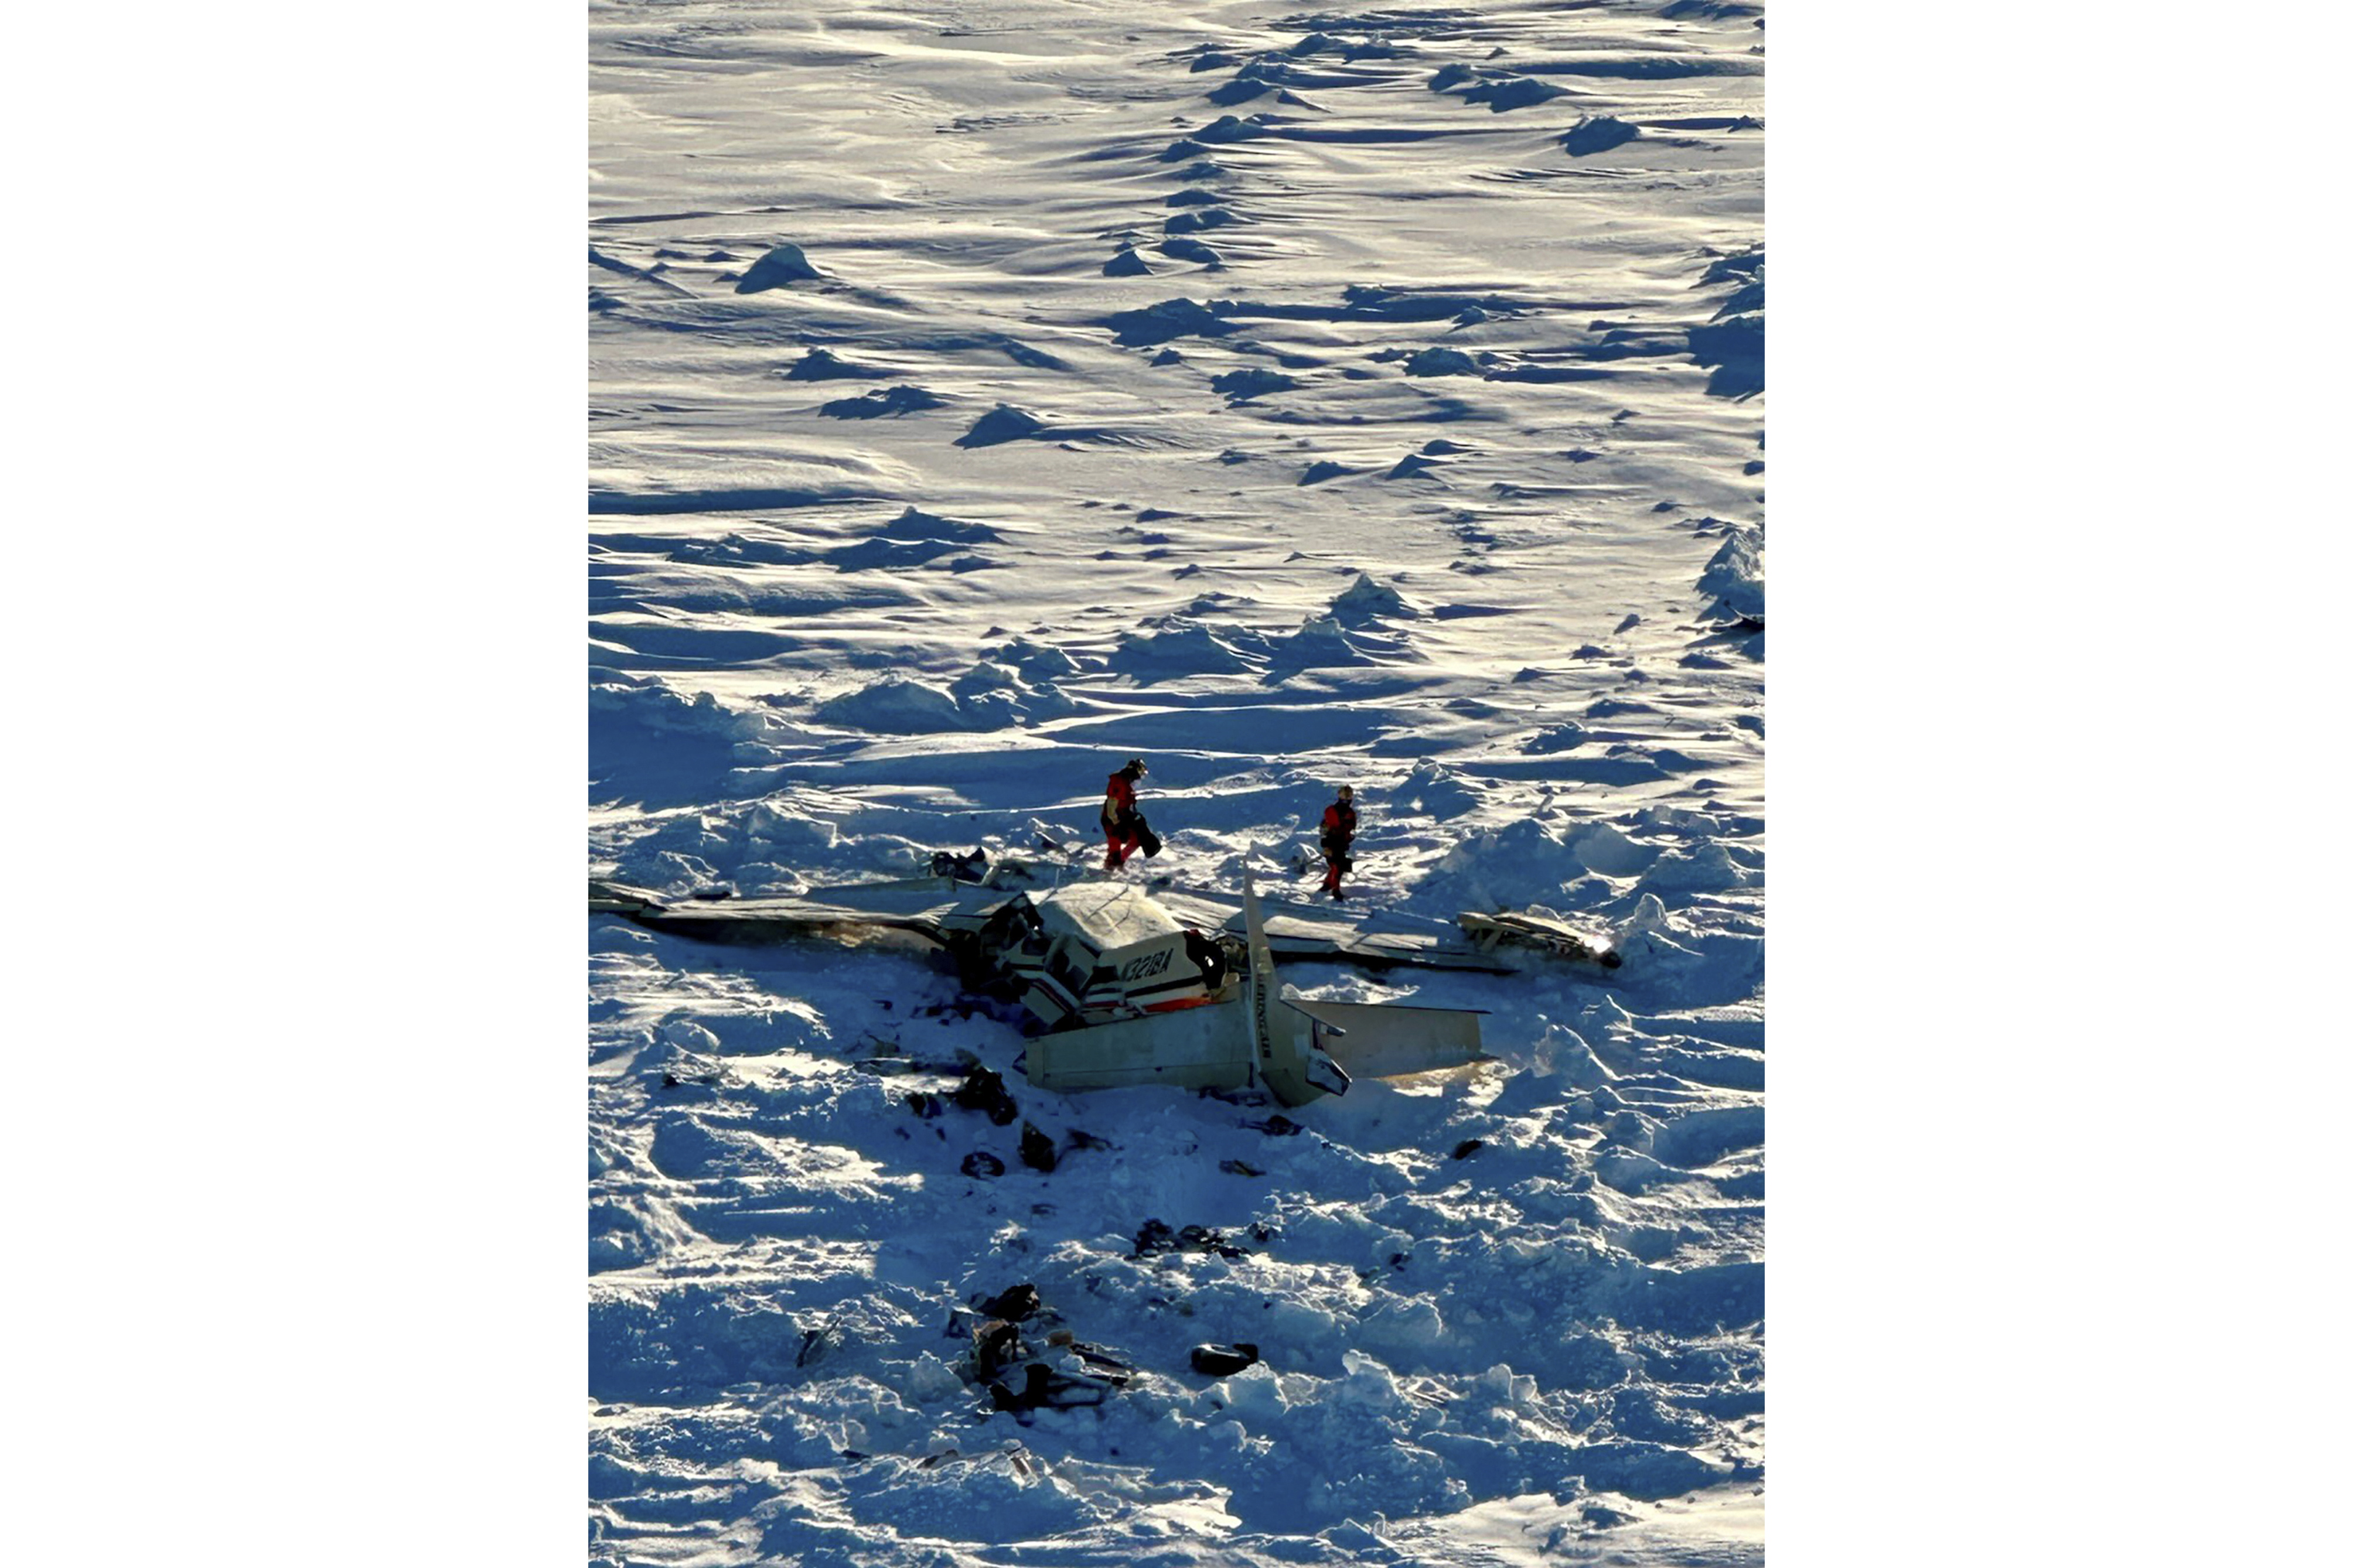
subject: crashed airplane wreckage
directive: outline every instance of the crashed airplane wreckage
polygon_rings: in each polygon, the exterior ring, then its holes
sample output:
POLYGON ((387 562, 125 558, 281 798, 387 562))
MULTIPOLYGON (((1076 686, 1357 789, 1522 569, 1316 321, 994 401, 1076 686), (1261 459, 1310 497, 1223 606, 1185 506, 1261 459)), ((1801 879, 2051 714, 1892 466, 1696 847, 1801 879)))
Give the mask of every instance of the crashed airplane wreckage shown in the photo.
POLYGON ((1391 916, 1360 923, 1282 910, 1270 920, 1248 881, 1239 907, 1198 894, 1092 880, 1050 889, 1008 889, 943 875, 812 890, 801 897, 665 900, 641 889, 592 880, 590 907, 668 933, 716 942, 757 943, 868 930, 907 931, 947 950, 969 989, 1022 1004, 1043 1031, 1029 1047, 1025 1074, 1033 1086, 1054 1092, 1151 1084, 1196 1089, 1267 1089, 1286 1107, 1345 1090, 1352 1076, 1398 1077, 1482 1060, 1478 1011, 1314 1000, 1283 994, 1275 979, 1275 957, 1514 973, 1521 966, 1507 948, 1615 969, 1619 955, 1604 943, 1542 916, 1463 914, 1459 930, 1391 916))

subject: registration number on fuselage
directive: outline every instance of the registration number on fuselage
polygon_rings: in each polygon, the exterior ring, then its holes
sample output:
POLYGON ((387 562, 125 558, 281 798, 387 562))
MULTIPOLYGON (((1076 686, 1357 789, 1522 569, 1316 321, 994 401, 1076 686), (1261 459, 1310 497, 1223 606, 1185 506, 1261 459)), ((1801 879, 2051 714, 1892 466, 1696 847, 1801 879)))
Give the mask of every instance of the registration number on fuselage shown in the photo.
POLYGON ((1174 951, 1173 948, 1164 948, 1155 952, 1141 955, 1127 962, 1118 972, 1119 977, 1124 983, 1163 973, 1168 969, 1174 951))

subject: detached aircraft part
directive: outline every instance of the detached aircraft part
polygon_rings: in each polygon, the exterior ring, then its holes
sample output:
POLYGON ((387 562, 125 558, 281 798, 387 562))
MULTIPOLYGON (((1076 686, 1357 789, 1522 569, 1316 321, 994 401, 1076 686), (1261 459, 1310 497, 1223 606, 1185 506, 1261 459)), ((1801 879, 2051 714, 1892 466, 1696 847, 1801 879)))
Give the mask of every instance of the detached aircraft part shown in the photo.
POLYGON ((1561 958, 1595 963, 1605 969, 1616 970, 1622 964, 1622 955, 1609 945, 1558 921, 1529 913, 1508 911, 1485 914, 1466 911, 1458 916, 1458 924, 1483 953, 1512 946, 1534 949, 1561 958))

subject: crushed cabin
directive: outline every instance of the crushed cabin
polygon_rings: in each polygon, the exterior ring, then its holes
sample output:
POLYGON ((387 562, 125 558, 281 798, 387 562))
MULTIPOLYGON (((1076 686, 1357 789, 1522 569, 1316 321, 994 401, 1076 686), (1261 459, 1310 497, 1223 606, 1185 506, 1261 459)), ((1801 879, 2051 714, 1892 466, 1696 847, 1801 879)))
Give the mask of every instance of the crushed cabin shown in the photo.
POLYGON ((1083 883, 1019 897, 1008 907, 1024 931, 1018 945, 1001 945, 992 957, 1023 984, 1018 1000, 1049 1028, 1091 1025, 1225 1000, 1244 955, 1240 942, 1210 936, 1181 922, 1140 889, 1120 883, 1083 883))

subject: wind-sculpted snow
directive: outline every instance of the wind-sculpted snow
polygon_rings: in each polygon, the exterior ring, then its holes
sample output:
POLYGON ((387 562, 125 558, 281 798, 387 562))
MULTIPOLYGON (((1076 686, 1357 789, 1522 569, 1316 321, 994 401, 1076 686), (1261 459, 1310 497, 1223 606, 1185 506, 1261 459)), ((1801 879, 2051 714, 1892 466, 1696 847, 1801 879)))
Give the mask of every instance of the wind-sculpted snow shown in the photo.
POLYGON ((1715 610, 1736 619, 1760 623, 1765 619, 1763 570, 1758 544, 1748 531, 1727 531, 1724 544, 1709 561, 1697 583, 1701 592, 1714 596, 1715 610))
POLYGON ((1104 775, 1134 753, 1165 853, 1123 875, 1232 894, 1247 871, 1279 907, 1314 888, 1317 819, 1339 782, 1357 790, 1354 909, 1377 928, 1510 907, 1612 931, 1624 966, 1493 974, 1284 966, 1308 995, 1482 1008, 1491 1062, 1421 1080, 1368 1080, 1306 1107, 1141 1090, 1057 1097, 1027 1086, 1019 1030, 908 942, 714 949, 597 918, 590 938, 590 1547, 595 1561, 811 1563, 1756 1562, 1764 1456, 1762 8, 1694 0, 1331 9, 990 0, 848 8, 605 2, 592 7, 590 762, 592 871, 678 898, 774 895, 927 868, 934 851, 983 848, 1050 883, 1099 865, 1104 775), (1022 1334, 1063 1359, 1088 1346, 1133 1371, 1100 1406, 1002 1411, 973 1371, 979 1302, 1026 1283, 1043 1303, 1022 1334), (976 1067, 1003 1079, 1009 1120, 955 1102, 976 1067), (1258 1363, 1220 1376, 1193 1369, 1199 1344, 1254 1345, 1258 1363))

